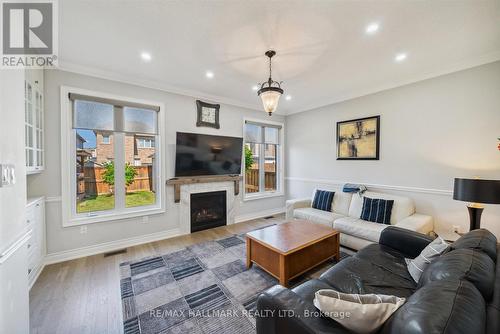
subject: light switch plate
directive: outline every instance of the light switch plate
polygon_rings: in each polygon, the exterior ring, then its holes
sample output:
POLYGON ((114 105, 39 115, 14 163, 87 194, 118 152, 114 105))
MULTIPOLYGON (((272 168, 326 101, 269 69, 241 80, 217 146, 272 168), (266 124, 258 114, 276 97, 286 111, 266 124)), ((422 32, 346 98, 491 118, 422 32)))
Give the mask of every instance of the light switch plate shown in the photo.
POLYGON ((16 167, 12 164, 0 164, 0 187, 5 187, 13 185, 16 183, 15 168, 16 167))

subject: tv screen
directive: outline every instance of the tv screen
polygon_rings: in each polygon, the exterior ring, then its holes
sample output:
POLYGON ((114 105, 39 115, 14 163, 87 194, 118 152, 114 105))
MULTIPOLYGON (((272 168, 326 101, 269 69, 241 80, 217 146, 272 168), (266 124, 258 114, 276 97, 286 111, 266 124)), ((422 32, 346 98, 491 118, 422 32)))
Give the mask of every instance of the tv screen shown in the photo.
POLYGON ((193 176, 241 174, 242 152, 242 147, 243 143, 242 138, 177 132, 176 147, 175 177, 193 176))

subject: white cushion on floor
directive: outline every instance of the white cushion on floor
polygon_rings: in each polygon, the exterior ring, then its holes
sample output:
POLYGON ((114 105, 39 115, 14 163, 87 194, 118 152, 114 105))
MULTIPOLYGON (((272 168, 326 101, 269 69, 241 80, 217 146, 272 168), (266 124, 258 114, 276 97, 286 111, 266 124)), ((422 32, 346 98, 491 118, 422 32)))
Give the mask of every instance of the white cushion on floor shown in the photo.
POLYGON ((299 208, 294 210, 294 218, 310 220, 314 222, 323 224, 332 227, 332 223, 337 219, 345 217, 344 215, 312 208, 299 208))
POLYGON ((349 217, 345 217, 335 220, 333 224, 334 229, 346 234, 367 240, 375 242, 379 242, 381 232, 387 227, 391 225, 370 222, 357 218, 349 217))

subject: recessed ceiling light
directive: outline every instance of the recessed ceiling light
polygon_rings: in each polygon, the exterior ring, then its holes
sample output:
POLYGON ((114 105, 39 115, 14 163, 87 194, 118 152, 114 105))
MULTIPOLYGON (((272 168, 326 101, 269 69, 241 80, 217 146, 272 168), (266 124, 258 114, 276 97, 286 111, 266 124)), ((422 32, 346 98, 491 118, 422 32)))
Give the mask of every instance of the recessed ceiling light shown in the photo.
POLYGON ((379 28, 379 24, 377 23, 371 23, 366 27, 365 32, 368 34, 373 34, 377 32, 379 28))
POLYGON ((401 62, 403 61, 407 58, 407 54, 405 53, 399 53, 395 56, 394 60, 397 62, 401 62))
POLYGON ((292 96, 290 95, 288 95, 284 98, 288 101, 292 99, 292 96))
POLYGON ((142 52, 141 55, 141 59, 145 62, 150 62, 152 59, 152 57, 150 53, 146 52, 142 52))
POLYGON ((254 85, 252 88, 253 91, 257 91, 259 88, 259 86, 258 85, 254 85))
POLYGON ((210 79, 214 77, 214 73, 211 71, 207 71, 206 73, 206 77, 210 79))

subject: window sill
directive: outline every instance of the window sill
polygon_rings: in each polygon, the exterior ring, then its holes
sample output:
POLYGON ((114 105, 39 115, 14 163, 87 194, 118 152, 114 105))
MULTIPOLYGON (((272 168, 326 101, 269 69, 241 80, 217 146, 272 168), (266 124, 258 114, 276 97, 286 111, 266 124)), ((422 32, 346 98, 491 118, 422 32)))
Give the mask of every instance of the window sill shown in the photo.
POLYGON ((245 194, 243 198, 243 201, 250 201, 268 198, 279 197, 284 196, 284 193, 280 191, 276 191, 278 192, 269 192, 259 193, 245 194))
POLYGON ((138 209, 128 211, 118 212, 106 214, 105 213, 99 214, 95 216, 84 216, 74 217, 67 221, 63 221, 63 227, 71 227, 96 223, 110 222, 145 216, 160 214, 167 212, 164 208, 158 207, 148 207, 150 208, 138 209))

